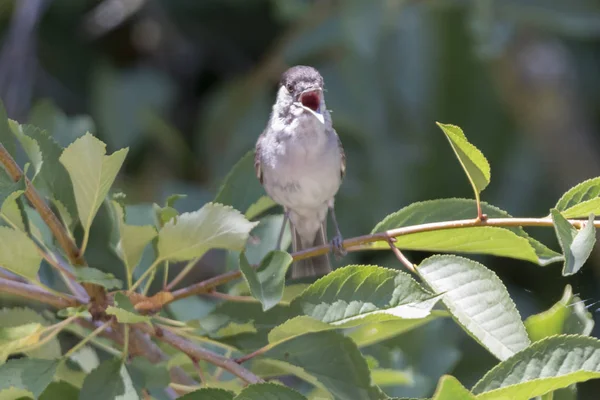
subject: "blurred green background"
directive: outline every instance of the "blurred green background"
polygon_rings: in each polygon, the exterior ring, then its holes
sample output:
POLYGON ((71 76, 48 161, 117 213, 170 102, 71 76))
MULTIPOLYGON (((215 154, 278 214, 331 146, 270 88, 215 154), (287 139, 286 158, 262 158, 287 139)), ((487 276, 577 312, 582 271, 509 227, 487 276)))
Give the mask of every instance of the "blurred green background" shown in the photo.
MULTIPOLYGON (((345 237, 365 234, 386 215, 416 201, 447 197, 472 197, 471 189, 436 121, 461 125, 469 139, 487 156, 492 168, 492 181, 481 198, 517 216, 545 216, 563 192, 583 180, 600 175, 600 1, 594 0, 405 0, 101 0, 0 0, 0 95, 11 118, 48 128, 63 146, 89 129, 107 143, 110 152, 128 145, 131 151, 117 185, 131 202, 162 202, 172 193, 188 194, 177 206, 182 211, 194 210, 213 198, 223 177, 241 156, 252 149, 268 118, 280 73, 292 64, 314 65, 325 77, 327 104, 347 153, 347 174, 336 201, 338 219, 345 237)), ((429 395, 440 373, 454 373, 468 387, 494 362, 493 357, 450 323, 442 320, 370 350, 391 367, 413 367, 417 384, 389 394, 412 396, 429 395)), ((475 257, 494 269, 506 284, 524 318, 545 309, 559 299, 567 282, 583 298, 596 319, 600 313, 600 253, 598 249, 582 272, 567 279, 561 276, 559 263, 544 268, 515 260, 475 257)), ((351 254, 343 263, 374 263, 398 269, 398 262, 386 252, 351 254)), ((219 271, 222 262, 205 260, 191 280, 219 271)), ((552 229, 530 230, 534 236, 558 250, 552 229)), ((593 398, 594 384, 582 384, 581 398, 593 398)), ((416 263, 428 254, 412 252, 407 255, 416 263)))

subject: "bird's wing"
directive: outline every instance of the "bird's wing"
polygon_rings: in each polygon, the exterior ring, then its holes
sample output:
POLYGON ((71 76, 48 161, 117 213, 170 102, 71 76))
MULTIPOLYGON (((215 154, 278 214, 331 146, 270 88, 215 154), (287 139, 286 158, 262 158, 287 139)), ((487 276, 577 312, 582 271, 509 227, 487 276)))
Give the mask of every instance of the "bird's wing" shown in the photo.
POLYGON ((337 140, 340 151, 341 157, 341 177, 344 178, 346 170, 346 158, 345 154, 344 149, 339 136, 335 130, 334 130, 337 140))
POLYGON ((263 177, 261 169, 260 155, 261 151, 260 146, 261 146, 261 142, 260 137, 257 142, 255 150, 254 165, 256 175, 262 186, 263 182, 263 177))

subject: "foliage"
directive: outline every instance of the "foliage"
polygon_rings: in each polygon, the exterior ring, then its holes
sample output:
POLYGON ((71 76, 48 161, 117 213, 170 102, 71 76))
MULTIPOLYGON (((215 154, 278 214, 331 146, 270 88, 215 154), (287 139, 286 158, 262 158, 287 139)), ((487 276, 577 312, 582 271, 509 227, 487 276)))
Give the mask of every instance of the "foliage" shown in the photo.
MULTIPOLYGON (((389 360, 378 351, 383 343, 449 318, 499 361, 469 390, 451 375, 442 376, 432 399, 524 399, 572 390, 577 383, 600 377, 600 341, 590 337, 592 319, 568 285, 562 299, 548 311, 523 321, 502 280, 485 265, 459 255, 437 254, 414 265, 399 251, 412 249, 520 258, 539 266, 564 261, 563 275, 575 274, 585 263, 595 242, 596 216, 600 211, 594 200, 600 189, 600 179, 590 180, 570 190, 544 218, 515 218, 478 198, 492 176, 486 159, 458 127, 440 124, 475 190, 475 199, 441 199, 413 204, 384 218, 368 236, 346 240, 345 245, 355 250, 391 248, 398 255, 399 263, 414 274, 374 265, 346 265, 312 283, 302 285, 284 279, 295 254, 270 250, 281 216, 265 215, 272 205, 248 177, 253 166, 246 156, 232 169, 215 200, 192 212, 179 213, 172 197, 164 207, 155 206, 140 225, 130 219, 136 208, 112 188, 128 150, 123 148, 107 156, 104 143, 87 132, 57 154, 55 145, 48 147, 45 131, 7 119, 12 137, 3 139, 3 148, 16 141, 23 146, 36 170, 33 180, 5 174, 0 182, 3 201, 17 201, 26 189, 29 200, 45 196, 45 201, 56 205, 73 194, 76 208, 55 207, 56 213, 34 201, 0 214, 6 226, 0 227, 0 259, 4 273, 0 279, 0 291, 23 296, 53 307, 42 314, 26 308, 4 308, 1 313, 12 322, 0 325, 0 395, 42 397, 77 394, 78 398, 161 398, 174 393, 185 394, 184 399, 389 399, 390 388, 415 385, 419 381, 406 370, 386 365, 389 360), (180 282, 198 259, 213 249, 222 249, 239 262, 236 269, 175 290, 165 274, 161 290, 151 291, 151 282, 173 262, 189 262, 176 279, 180 282), (100 256, 85 249, 100 248, 120 258, 121 272, 96 261, 93 267, 69 264, 71 247, 56 242, 42 224, 62 216, 61 227, 89 263, 100 256), (198 319, 186 320, 178 316, 177 303, 194 300, 199 293, 214 296, 220 303, 198 319), (557 253, 528 235, 523 228, 530 225, 554 227, 563 254, 557 253), (81 340, 64 353, 57 350, 57 339, 74 332, 81 340), (42 170, 61 171, 67 170, 69 181, 52 184, 42 170), (108 226, 109 235, 95 235, 94 226, 100 221, 108 226), (43 259, 52 268, 45 274, 39 273, 43 259), (586 219, 567 219, 575 214, 586 219), (237 285, 224 285, 243 278, 237 285)), ((16 163, 10 154, 2 151, 0 160, 8 172, 16 163)), ((308 256, 324 253, 315 247, 308 256)))

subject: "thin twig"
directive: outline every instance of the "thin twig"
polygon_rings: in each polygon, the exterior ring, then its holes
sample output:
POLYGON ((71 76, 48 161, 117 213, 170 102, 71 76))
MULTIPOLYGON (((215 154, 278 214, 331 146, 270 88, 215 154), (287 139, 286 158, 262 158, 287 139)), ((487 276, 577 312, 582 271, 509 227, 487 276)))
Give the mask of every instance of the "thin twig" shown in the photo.
MULTIPOLYGON (((543 218, 499 218, 469 219, 429 223, 398 228, 387 231, 345 239, 342 246, 349 251, 368 250, 368 245, 375 242, 383 241, 387 242, 389 237, 395 237, 431 231, 487 226, 496 227, 517 227, 530 226, 549 227, 553 226, 552 218, 547 217, 543 218)), ((205 294, 219 286, 241 277, 241 271, 237 270, 225 273, 172 292, 173 298, 169 303, 180 299, 199 294, 205 294)), ((310 248, 291 254, 295 261, 329 253, 332 249, 330 244, 310 248)), ((585 220, 569 219, 570 224, 579 229, 585 224, 585 220)), ((595 220, 593 225, 600 228, 600 220, 595 220)))
POLYGON ((185 266, 171 282, 166 285, 166 289, 164 290, 170 291, 189 273, 198 262, 200 258, 195 258, 191 260, 185 265, 185 266))
POLYGON ((92 339, 101 333, 113 323, 112 317, 111 319, 107 321, 103 324, 98 327, 69 350, 63 355, 65 359, 69 357, 73 354, 80 349, 92 339))
POLYGON ((31 284, 19 282, 7 279, 0 278, 0 293, 7 293, 38 301, 52 306, 59 309, 77 306, 80 304, 76 299, 68 295, 58 296, 40 287, 31 284))
POLYGON ((152 327, 145 324, 136 325, 137 329, 145 332, 183 352, 189 356, 197 359, 206 361, 212 364, 223 368, 248 383, 251 384, 263 382, 263 380, 245 368, 233 361, 220 355, 199 347, 193 343, 173 333, 167 329, 162 329, 158 332, 152 327))
POLYGON ((269 344, 265 346, 261 348, 260 348, 253 352, 238 358, 234 360, 236 363, 240 364, 245 362, 253 358, 261 355, 265 353, 273 347, 273 344, 269 344))
POLYGON ((254 297, 250 296, 244 296, 234 295, 213 291, 209 292, 204 294, 204 295, 219 299, 221 299, 236 302, 243 302, 255 303, 259 302, 254 297))
POLYGON ((206 383, 206 379, 200 365, 198 360, 192 357, 190 357, 190 359, 198 375, 201 385, 203 385, 206 383))

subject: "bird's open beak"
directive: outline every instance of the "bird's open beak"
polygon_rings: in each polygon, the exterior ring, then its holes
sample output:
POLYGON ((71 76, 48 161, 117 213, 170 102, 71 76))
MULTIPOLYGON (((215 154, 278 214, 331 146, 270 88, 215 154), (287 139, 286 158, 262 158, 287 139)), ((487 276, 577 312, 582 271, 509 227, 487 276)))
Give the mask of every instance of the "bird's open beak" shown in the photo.
POLYGON ((312 88, 302 92, 300 95, 300 102, 303 108, 307 111, 314 115, 321 123, 324 123, 324 118, 321 112, 320 108, 322 92, 322 88, 312 88))

